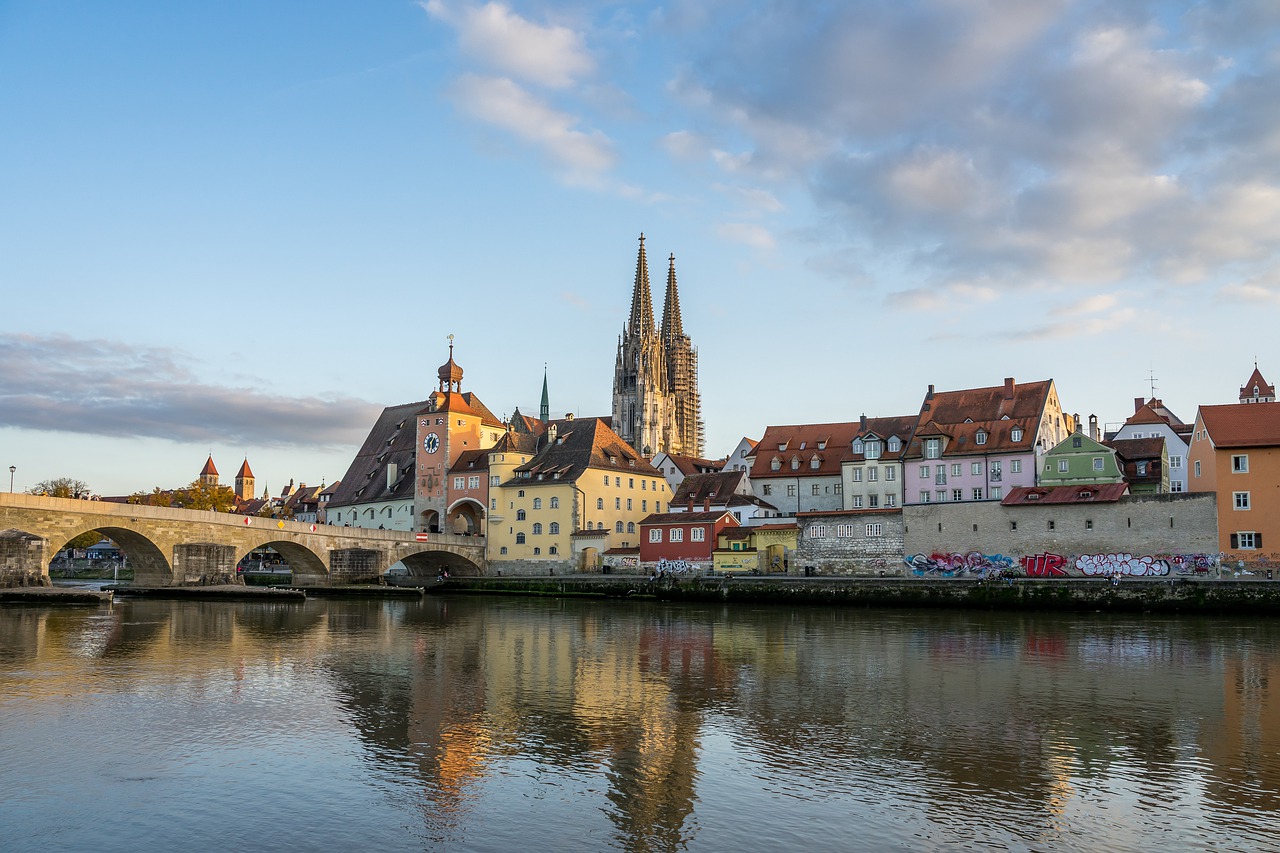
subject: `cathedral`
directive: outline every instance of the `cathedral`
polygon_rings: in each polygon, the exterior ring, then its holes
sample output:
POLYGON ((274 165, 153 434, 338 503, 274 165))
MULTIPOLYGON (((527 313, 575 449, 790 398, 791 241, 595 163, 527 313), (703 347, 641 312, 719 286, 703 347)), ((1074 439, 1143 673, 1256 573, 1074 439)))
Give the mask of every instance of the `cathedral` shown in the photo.
POLYGON ((703 451, 703 431, 697 375, 697 351, 683 330, 673 254, 670 258, 661 329, 655 327, 643 233, 641 235, 630 314, 619 340, 613 389, 612 426, 619 436, 649 459, 660 452, 676 455, 701 457, 703 451))

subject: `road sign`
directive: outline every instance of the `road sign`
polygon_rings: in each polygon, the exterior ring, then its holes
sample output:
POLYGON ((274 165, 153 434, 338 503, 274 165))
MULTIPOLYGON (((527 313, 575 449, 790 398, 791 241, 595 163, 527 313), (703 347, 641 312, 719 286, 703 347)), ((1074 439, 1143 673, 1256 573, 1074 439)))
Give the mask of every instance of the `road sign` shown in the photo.
POLYGON ((416 541, 428 541, 428 533, 422 532, 414 534, 416 541))

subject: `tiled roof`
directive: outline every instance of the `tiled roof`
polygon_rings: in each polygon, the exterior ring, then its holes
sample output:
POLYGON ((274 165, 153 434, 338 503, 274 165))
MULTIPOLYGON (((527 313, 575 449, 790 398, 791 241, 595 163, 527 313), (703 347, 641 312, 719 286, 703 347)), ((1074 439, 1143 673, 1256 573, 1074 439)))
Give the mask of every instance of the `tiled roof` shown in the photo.
POLYGON ((669 502, 674 505, 686 505, 690 499, 697 505, 702 505, 708 498, 717 504, 724 505, 738 490, 745 474, 742 470, 695 474, 684 478, 669 502))
POLYGON ((1013 487, 1000 503, 1007 506, 1051 504, 1100 503, 1116 502, 1128 492, 1128 483, 1114 484, 1042 487, 1013 487))
POLYGON ((540 482, 575 481, 589 468, 604 469, 613 474, 661 477, 661 473, 607 426, 602 418, 577 418, 552 421, 537 454, 531 460, 515 469, 515 477, 509 483, 524 486, 536 485, 540 482), (551 439, 553 426, 556 438, 551 439))
POLYGON ((236 479, 255 478, 247 462, 247 458, 246 458, 236 475, 236 479))
POLYGON ((932 385, 922 403, 912 444, 904 457, 921 458, 924 454, 921 436, 944 436, 949 439, 943 452, 946 456, 985 453, 1009 452, 1033 449, 1041 418, 1053 387, 1053 380, 1018 383, 1008 377, 1003 385, 953 391, 934 392, 932 385), (1011 434, 1014 427, 1023 429, 1022 441, 1013 442, 1011 434), (977 438, 979 431, 986 432, 986 442, 979 445, 977 438))
POLYGON ((711 460, 689 456, 682 456, 669 453, 665 455, 679 471, 687 476, 718 471, 725 464, 726 460, 711 460))
POLYGON ((1240 398, 1250 397, 1254 396, 1253 389, 1256 385, 1259 390, 1259 396, 1265 397, 1270 396, 1275 397, 1275 387, 1265 381, 1256 365, 1249 379, 1240 390, 1240 398))
POLYGON ((767 523, 769 524, 753 525, 750 529, 758 531, 771 530, 799 530, 798 526, 794 523, 767 523))
POLYGON ((484 425, 505 428, 505 424, 485 406, 473 392, 435 391, 427 401, 428 405, 434 406, 433 411, 470 415, 479 417, 484 425))
POLYGON ((715 522, 727 517, 732 520, 731 514, 724 510, 713 510, 688 513, 658 513, 650 514, 640 521, 640 526, 651 526, 669 524, 709 523, 715 522))
POLYGON ((449 470, 450 474, 460 474, 478 471, 487 471, 489 467, 489 457, 490 449, 475 449, 464 451, 459 455, 449 470))
POLYGON ((1280 445, 1280 402, 1200 406, 1199 417, 1216 448, 1251 447, 1266 447, 1280 445))
POLYGON ((796 513, 796 517, 803 518, 807 517, 852 516, 861 516, 895 514, 901 514, 902 509, 897 507, 883 508, 872 509, 826 510, 805 511, 796 513))
POLYGON ((756 446, 750 475, 752 479, 775 477, 806 477, 840 475, 841 463, 850 450, 851 441, 859 432, 859 422, 771 426, 767 427, 763 437, 756 446), (779 462, 779 470, 773 470, 773 462, 776 458, 779 462))
POLYGON ((211 455, 210 455, 200 473, 201 476, 206 476, 210 475, 217 476, 218 472, 213 462, 211 455))
POLYGON ((1033 450, 1039 418, 1027 420, 1010 418, 1010 420, 980 421, 965 423, 940 425, 931 421, 917 430, 908 450, 903 454, 904 458, 922 458, 924 454, 924 437, 943 437, 947 439, 943 452, 944 456, 1025 451, 1033 450), (1012 436, 1015 427, 1022 429, 1021 439, 1015 443, 1012 436), (978 443, 978 432, 986 433, 985 443, 978 443))
POLYGON ((515 432, 529 434, 540 434, 545 432, 547 425, 538 418, 533 417, 522 414, 517 407, 509 422, 515 432))
POLYGON ((329 495, 331 496, 336 493, 341 483, 340 479, 321 491, 321 495, 329 495))
POLYGON ((344 476, 339 482, 327 506, 334 508, 347 505, 396 500, 411 499, 414 494, 414 476, 416 460, 416 415, 427 408, 429 401, 421 401, 387 408, 383 410, 344 476), (396 480, 388 490, 387 469, 393 463, 396 467, 396 480))
POLYGON ((1106 446, 1112 448, 1122 457, 1127 460, 1152 459, 1159 459, 1164 452, 1165 442, 1163 437, 1147 438, 1115 439, 1109 441, 1101 442, 1106 446))

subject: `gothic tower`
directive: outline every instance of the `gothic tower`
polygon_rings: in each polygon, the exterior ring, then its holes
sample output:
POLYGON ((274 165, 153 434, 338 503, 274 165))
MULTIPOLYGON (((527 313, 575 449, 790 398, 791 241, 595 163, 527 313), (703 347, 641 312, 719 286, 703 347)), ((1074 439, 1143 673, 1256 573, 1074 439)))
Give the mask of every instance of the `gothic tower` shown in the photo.
POLYGON ((613 389, 613 428, 622 438, 648 458, 663 451, 680 455, 698 455, 701 450, 701 430, 696 371, 696 352, 683 329, 672 256, 661 331, 655 325, 643 233, 640 240, 630 315, 619 339, 613 389))
POLYGON ((235 480, 235 494, 238 499, 242 501, 247 501, 253 499, 254 495, 255 479, 246 458, 236 475, 235 480))

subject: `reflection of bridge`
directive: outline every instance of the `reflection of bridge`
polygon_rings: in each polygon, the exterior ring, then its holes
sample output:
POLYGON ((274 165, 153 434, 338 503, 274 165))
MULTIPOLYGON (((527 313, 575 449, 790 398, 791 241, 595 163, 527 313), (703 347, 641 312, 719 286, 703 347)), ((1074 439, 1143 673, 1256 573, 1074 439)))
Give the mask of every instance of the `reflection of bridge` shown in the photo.
POLYGON ((236 582, 236 564, 256 548, 271 547, 291 566, 295 585, 317 585, 372 581, 400 560, 412 575, 433 576, 444 568, 456 575, 485 574, 484 538, 431 533, 427 541, 419 541, 414 533, 319 525, 227 513, 0 493, 0 587, 48 584, 49 560, 73 538, 93 530, 112 540, 127 555, 138 586, 193 585, 236 582))

